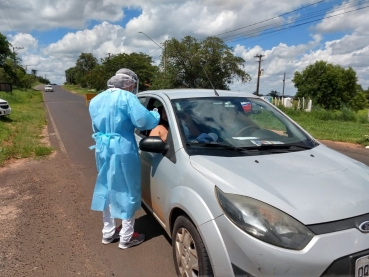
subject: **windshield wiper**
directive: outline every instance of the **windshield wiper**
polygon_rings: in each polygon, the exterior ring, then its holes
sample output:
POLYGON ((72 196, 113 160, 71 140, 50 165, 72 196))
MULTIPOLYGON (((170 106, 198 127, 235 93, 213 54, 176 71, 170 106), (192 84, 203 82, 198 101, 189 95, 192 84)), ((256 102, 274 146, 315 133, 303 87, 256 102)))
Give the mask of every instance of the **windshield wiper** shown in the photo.
POLYGON ((262 150, 275 149, 279 149, 289 151, 298 151, 311 149, 312 147, 304 145, 288 144, 262 144, 260 145, 240 147, 238 148, 240 148, 248 150, 258 149, 262 150))
POLYGON ((229 144, 215 143, 214 142, 210 143, 208 142, 204 143, 192 142, 187 142, 186 145, 191 146, 200 146, 207 147, 222 148, 236 151, 240 151, 247 150, 242 148, 234 146, 233 146, 229 144))
POLYGON ((307 150, 313 148, 305 145, 287 144, 267 144, 248 146, 233 146, 229 144, 217 143, 212 143, 206 142, 208 143, 187 142, 186 145, 191 146, 209 147, 220 148, 229 149, 229 150, 247 152, 251 153, 256 151, 256 152, 272 150, 276 151, 278 151, 274 153, 284 153, 298 151, 307 150))

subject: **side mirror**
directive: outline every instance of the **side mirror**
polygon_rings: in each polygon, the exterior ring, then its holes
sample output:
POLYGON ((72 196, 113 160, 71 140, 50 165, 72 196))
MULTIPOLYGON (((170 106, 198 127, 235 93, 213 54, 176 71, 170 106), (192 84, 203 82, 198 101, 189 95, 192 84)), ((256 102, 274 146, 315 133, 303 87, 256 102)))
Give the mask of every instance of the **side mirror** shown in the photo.
POLYGON ((147 137, 142 139, 139 144, 139 147, 141 151, 157 153, 165 154, 168 150, 169 148, 168 143, 167 145, 164 141, 163 142, 159 136, 153 136, 151 137, 147 137))

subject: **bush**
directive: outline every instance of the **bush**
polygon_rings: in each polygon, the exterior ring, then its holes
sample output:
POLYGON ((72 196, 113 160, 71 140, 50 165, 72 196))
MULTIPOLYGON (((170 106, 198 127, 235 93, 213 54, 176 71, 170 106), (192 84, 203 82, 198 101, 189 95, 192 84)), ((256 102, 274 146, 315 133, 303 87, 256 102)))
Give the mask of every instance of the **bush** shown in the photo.
POLYGON ((313 106, 312 112, 307 112, 295 109, 287 108, 282 106, 278 106, 278 108, 291 117, 303 117, 321 120, 326 121, 334 120, 335 121, 345 121, 349 122, 368 123, 368 110, 363 110, 356 112, 348 106, 342 105, 340 110, 327 110, 322 108, 318 106, 313 106))

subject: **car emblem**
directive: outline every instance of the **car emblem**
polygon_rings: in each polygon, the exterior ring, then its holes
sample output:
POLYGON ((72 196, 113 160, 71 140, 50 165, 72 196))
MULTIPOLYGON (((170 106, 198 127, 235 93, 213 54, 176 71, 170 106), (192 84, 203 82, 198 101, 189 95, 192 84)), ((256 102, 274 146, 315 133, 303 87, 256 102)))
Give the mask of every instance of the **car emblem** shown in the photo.
POLYGON ((364 221, 366 222, 362 222, 359 226, 359 230, 366 233, 367 232, 369 232, 369 221, 364 221))

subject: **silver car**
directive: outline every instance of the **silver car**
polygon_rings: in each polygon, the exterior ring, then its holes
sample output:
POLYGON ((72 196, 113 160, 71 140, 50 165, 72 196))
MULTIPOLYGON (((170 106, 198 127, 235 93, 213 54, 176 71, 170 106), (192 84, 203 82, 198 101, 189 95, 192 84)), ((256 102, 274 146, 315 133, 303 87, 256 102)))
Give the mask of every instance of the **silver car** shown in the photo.
POLYGON ((141 92, 137 95, 142 104, 150 110, 163 107, 167 114, 169 126, 166 142, 157 137, 149 137, 149 131, 136 131, 135 136, 140 148, 142 177, 142 199, 144 203, 172 239, 173 257, 178 276, 363 276, 368 276, 369 258, 369 168, 363 164, 322 145, 287 116, 271 104, 251 94, 222 91, 190 89, 141 92))
POLYGON ((44 90, 46 92, 53 92, 53 88, 52 85, 45 85, 44 90))
POLYGON ((0 98, 0 116, 10 115, 11 111, 11 107, 10 107, 8 102, 7 101, 0 98))

